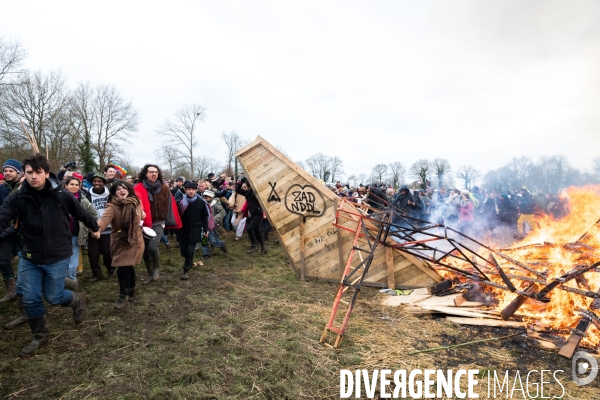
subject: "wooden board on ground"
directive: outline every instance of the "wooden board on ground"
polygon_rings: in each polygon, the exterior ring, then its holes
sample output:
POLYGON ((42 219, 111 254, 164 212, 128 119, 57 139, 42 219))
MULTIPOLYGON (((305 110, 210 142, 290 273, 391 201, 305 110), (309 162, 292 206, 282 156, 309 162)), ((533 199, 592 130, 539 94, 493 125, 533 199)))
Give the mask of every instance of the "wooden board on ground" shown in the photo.
MULTIPOLYGON (((351 231, 356 229, 358 219, 351 214, 360 214, 359 210, 351 204, 342 202, 346 218, 337 222, 350 230, 341 229, 334 225, 339 198, 330 190, 259 136, 253 141, 235 153, 265 212, 273 229, 277 231, 296 271, 302 271, 305 278, 339 280, 353 245, 354 235, 351 231)), ((426 262, 394 248, 391 253, 382 245, 377 248, 369 270, 362 284, 369 286, 386 287, 391 284, 400 289, 428 287, 443 280, 426 262)), ((362 258, 367 256, 366 251, 352 260, 352 267, 358 266, 362 258)), ((377 228, 372 224, 366 223, 368 229, 372 231, 377 228)), ((367 244, 364 240, 358 245, 366 248, 367 244)))
POLYGON ((526 329, 524 322, 512 321, 505 321, 496 319, 482 318, 472 318, 456 317, 450 316, 445 319, 455 323, 464 325, 485 326, 497 327, 526 329))

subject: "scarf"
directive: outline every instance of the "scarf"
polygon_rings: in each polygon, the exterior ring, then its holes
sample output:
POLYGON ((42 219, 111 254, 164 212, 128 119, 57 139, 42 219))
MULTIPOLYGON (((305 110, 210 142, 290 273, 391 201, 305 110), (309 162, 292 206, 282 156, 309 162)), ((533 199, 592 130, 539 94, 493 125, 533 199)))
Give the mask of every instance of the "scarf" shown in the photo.
POLYGON ((199 198, 199 196, 197 193, 191 198, 186 194, 183 198, 180 205, 182 210, 181 213, 183 214, 190 203, 192 203, 195 201, 199 198))
POLYGON ((140 204, 138 199, 135 197, 128 197, 124 199, 113 198, 111 203, 121 211, 121 215, 122 221, 121 220, 122 228, 127 228, 127 240, 130 246, 134 236, 134 229, 137 225, 134 223, 137 213, 137 206, 140 204))
POLYGON ((160 193, 162 187, 162 183, 158 179, 153 183, 151 183, 147 178, 142 181, 142 183, 144 187, 148 192, 149 201, 153 202, 153 195, 160 193))

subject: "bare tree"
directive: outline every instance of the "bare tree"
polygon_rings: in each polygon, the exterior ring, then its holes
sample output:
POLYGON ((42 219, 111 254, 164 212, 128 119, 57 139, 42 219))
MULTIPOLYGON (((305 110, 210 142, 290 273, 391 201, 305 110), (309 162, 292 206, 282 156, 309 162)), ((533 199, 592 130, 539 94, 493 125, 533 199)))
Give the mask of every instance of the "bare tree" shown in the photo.
POLYGON ((427 181, 431 172, 431 164, 428 160, 424 159, 420 159, 411 165, 409 169, 410 175, 420 181, 420 187, 425 190, 427 181))
POLYGON ((365 185, 363 184, 367 183, 367 178, 368 178, 367 174, 363 173, 357 175, 358 185, 365 185))
POLYGON ((475 180, 481 176, 480 172, 471 165, 467 165, 460 168, 456 174, 457 178, 464 180, 464 185, 466 189, 471 189, 473 185, 475 180))
POLYGON ((343 166, 343 162, 339 157, 335 156, 331 158, 331 164, 330 168, 331 174, 331 182, 333 182, 337 179, 335 178, 344 174, 343 166))
POLYGON ((445 177, 447 175, 451 172, 451 167, 448 159, 436 158, 431 162, 431 166, 435 175, 437 179, 437 185, 439 189, 447 183, 445 177))
POLYGON ((383 181, 384 176, 387 174, 388 170, 388 166, 385 164, 376 164, 372 169, 372 174, 373 178, 378 182, 376 183, 382 183, 383 181))
POLYGON ((53 71, 46 75, 38 71, 34 73, 24 72, 16 83, 3 86, 3 94, 0 98, 0 118, 2 122, 1 139, 4 145, 9 147, 18 146, 22 148, 29 148, 30 146, 23 131, 21 123, 25 125, 28 131, 36 140, 41 152, 47 154, 51 162, 51 166, 55 168, 67 158, 72 159, 77 155, 73 153, 74 146, 72 142, 76 141, 76 136, 70 131, 68 115, 69 107, 65 80, 59 71, 53 71))
POLYGON ((93 137, 92 135, 93 148, 98 157, 99 164, 99 168, 102 169, 110 159, 115 158, 119 153, 121 144, 125 143, 128 139, 128 135, 136 131, 139 123, 138 112, 133 107, 131 103, 125 100, 115 86, 100 85, 96 87, 92 106, 93 110, 93 137))
MULTIPOLYGON (((162 171, 164 176, 168 179, 173 179, 175 176, 177 170, 183 169, 187 171, 187 166, 182 158, 181 158, 179 150, 167 145, 168 146, 161 147, 155 150, 155 154, 156 158, 160 160, 163 166, 162 171)), ((190 181, 192 178, 190 175, 190 181)))
POLYGON ((81 83, 71 94, 69 99, 70 107, 70 123, 72 128, 78 139, 79 155, 79 160, 83 170, 87 172, 94 171, 98 165, 94 156, 92 139, 94 123, 94 111, 93 107, 94 89, 88 84, 81 83))
POLYGON ((313 176, 318 179, 326 180, 330 173, 331 163, 331 157, 328 156, 322 153, 318 153, 311 156, 306 160, 306 163, 313 176))
POLYGON ((390 171, 389 178, 391 181, 393 186, 397 188, 403 181, 405 173, 405 169, 402 163, 400 162, 393 162, 389 164, 389 169, 390 171))
POLYGON ((233 175, 237 176, 238 172, 237 168, 237 164, 235 161, 235 154, 238 149, 242 147, 243 140, 241 138, 235 131, 230 131, 229 133, 223 132, 220 136, 225 143, 228 149, 227 154, 227 169, 226 174, 233 175))
POLYGON ((210 157, 202 156, 196 158, 194 163, 195 167, 194 175, 198 179, 207 177, 208 173, 212 172, 216 174, 220 174, 221 167, 219 163, 216 159, 210 157))
POLYGON ((18 41, 12 41, 0 35, 0 86, 6 85, 9 77, 17 75, 22 71, 18 70, 26 56, 26 52, 22 48, 18 41))
POLYGON ((166 120, 162 128, 157 131, 158 134, 167 138, 173 146, 173 148, 179 151, 182 158, 184 158, 190 167, 191 176, 195 170, 194 165, 195 160, 194 151, 197 145, 197 137, 196 133, 197 123, 203 121, 206 116, 206 112, 204 108, 196 104, 185 106, 175 113, 174 118, 166 120))

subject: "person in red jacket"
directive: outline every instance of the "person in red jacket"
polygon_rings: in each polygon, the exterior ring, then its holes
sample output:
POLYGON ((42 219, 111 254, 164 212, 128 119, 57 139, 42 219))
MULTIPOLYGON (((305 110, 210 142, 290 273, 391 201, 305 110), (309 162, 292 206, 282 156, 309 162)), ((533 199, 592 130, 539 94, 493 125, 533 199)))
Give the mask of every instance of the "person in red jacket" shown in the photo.
POLYGON ((142 204, 142 208, 146 215, 143 221, 143 226, 150 228, 156 233, 153 239, 147 240, 143 256, 143 258, 148 274, 148 279, 142 283, 146 285, 150 283, 155 282, 159 279, 160 261, 159 242, 165 227, 165 223, 169 209, 169 202, 173 200, 168 186, 164 181, 160 168, 156 165, 152 164, 146 164, 140 172, 138 177, 139 182, 134 188, 135 193, 140 199, 142 204))

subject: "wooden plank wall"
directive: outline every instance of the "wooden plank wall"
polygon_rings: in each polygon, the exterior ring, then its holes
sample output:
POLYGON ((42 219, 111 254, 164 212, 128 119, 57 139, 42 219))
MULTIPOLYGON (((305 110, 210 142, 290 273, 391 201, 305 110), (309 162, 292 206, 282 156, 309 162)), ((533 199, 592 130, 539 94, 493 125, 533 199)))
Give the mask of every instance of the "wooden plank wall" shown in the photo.
MULTIPOLYGON (((333 225, 339 201, 338 197, 318 181, 259 136, 256 140, 236 152, 238 158, 272 226, 278 233, 296 270, 302 278, 318 278, 336 281, 340 279, 354 240, 354 234, 333 225)), ((385 286, 392 280, 397 288, 426 287, 443 280, 434 270, 419 260, 393 249, 393 280, 388 274, 389 267, 386 261, 386 247, 380 245, 365 280, 366 285, 385 286)), ((351 218, 338 221, 354 231, 357 222, 351 218)), ((362 252, 354 258, 352 265, 357 265, 366 254, 362 252)), ((352 205, 345 203, 350 211, 359 212, 352 205)))

